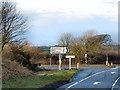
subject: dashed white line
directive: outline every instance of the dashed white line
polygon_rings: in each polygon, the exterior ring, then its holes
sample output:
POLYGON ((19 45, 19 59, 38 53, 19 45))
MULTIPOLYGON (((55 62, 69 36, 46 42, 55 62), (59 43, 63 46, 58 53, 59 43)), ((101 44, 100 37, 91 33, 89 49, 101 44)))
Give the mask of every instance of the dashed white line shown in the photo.
POLYGON ((102 73, 108 71, 113 70, 118 68, 120 67, 115 67, 117 68, 113 68, 109 70, 102 71, 92 75, 85 78, 71 85, 64 90, 67 90, 72 87, 83 81, 88 79, 94 76, 102 73))
POLYGON ((111 72, 111 74, 115 74, 117 72, 111 72))
POLYGON ((102 82, 94 82, 93 85, 97 85, 101 83, 102 82))
POLYGON ((67 90, 72 87, 81 82, 89 78, 101 73, 106 72, 104 71, 100 72, 99 72, 90 76, 87 77, 71 85, 64 90, 67 90))

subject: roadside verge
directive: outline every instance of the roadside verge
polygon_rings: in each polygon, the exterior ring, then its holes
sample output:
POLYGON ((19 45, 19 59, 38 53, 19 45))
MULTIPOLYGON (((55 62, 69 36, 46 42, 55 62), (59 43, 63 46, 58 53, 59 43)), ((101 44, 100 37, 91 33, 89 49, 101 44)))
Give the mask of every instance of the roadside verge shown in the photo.
POLYGON ((21 78, 20 77, 12 79, 9 80, 4 82, 3 84, 3 88, 58 88, 60 86, 65 84, 69 82, 70 78, 77 72, 82 69, 77 70, 73 69, 74 70, 60 70, 62 71, 57 70, 47 71, 36 73, 35 75, 21 78))

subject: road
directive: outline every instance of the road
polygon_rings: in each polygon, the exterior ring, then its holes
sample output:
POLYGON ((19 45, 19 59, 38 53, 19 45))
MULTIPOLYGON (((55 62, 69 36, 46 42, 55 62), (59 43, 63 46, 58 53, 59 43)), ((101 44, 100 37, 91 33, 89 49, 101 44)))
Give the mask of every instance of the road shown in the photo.
MULTIPOLYGON (((99 66, 95 65, 91 66, 92 65, 86 66, 81 66, 83 65, 79 66, 79 68, 84 68, 82 69, 91 68, 109 68, 107 66, 103 65, 97 65, 99 66)), ((45 67, 45 69, 59 69, 59 67, 57 66, 49 66, 45 67)), ((63 69, 69 69, 69 66, 64 66, 60 67, 63 69)), ((76 66, 72 66, 73 69, 76 69, 76 66)))
POLYGON ((67 90, 72 89, 78 88, 84 90, 90 90, 88 89, 93 90, 99 89, 102 90, 118 90, 119 85, 118 87, 119 84, 120 86, 120 76, 119 74, 120 70, 120 66, 116 66, 112 68, 104 68, 106 69, 102 68, 97 69, 93 68, 89 69, 84 69, 81 71, 80 71, 74 75, 74 77, 69 81, 71 82, 67 84, 58 88, 59 89, 61 89, 62 88, 67 90))

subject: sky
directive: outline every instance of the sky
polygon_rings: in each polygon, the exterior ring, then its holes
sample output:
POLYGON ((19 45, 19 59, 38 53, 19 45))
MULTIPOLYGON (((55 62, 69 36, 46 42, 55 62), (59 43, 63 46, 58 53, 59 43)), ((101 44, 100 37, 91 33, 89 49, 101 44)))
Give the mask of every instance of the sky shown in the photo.
POLYGON ((29 29, 27 33, 26 34, 26 39, 31 42, 32 45, 37 46, 46 46, 57 45, 57 41, 62 33, 72 33, 75 37, 78 36, 82 36, 86 31, 90 30, 94 30, 98 33, 96 34, 110 34, 114 42, 118 42, 118 0, 9 0, 16 3, 18 10, 20 10, 23 15, 28 17, 28 21, 29 29))

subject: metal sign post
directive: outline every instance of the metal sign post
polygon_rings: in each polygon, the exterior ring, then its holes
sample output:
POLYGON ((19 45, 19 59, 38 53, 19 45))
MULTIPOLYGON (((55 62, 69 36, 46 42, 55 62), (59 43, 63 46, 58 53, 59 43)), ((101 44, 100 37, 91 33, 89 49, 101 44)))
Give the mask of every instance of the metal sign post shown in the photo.
POLYGON ((51 56, 50 58, 50 67, 51 65, 51 56))
POLYGON ((65 57, 68 58, 69 58, 69 71, 71 68, 71 58, 75 58, 75 56, 69 56, 71 55, 65 57))
POLYGON ((71 69, 71 58, 69 58, 69 69, 71 69))
POLYGON ((70 52, 70 49, 67 47, 50 47, 50 53, 53 54, 59 54, 59 70, 61 70, 61 66, 62 62, 61 60, 62 58, 62 54, 66 54, 70 52))
POLYGON ((59 70, 61 70, 61 55, 59 53, 59 70))

